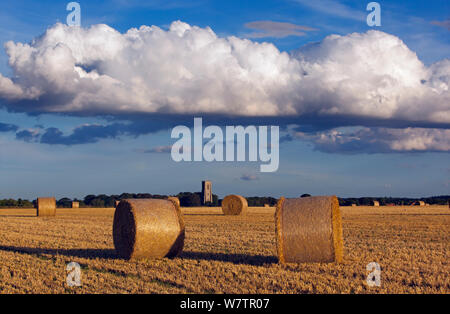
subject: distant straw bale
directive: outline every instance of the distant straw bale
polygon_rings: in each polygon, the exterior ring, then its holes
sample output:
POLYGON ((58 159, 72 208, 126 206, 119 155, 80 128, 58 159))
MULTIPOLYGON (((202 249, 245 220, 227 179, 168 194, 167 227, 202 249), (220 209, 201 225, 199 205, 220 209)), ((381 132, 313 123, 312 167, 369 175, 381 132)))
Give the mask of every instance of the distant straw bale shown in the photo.
POLYGON ((44 217, 55 216, 56 214, 56 201, 54 197, 50 197, 52 198, 38 198, 37 201, 37 208, 36 206, 37 212, 37 216, 40 217, 44 217))
POLYGON ((222 210, 225 216, 226 215, 239 215, 244 214, 246 213, 248 209, 248 205, 247 201, 244 197, 237 195, 228 195, 223 199, 222 204, 222 210))

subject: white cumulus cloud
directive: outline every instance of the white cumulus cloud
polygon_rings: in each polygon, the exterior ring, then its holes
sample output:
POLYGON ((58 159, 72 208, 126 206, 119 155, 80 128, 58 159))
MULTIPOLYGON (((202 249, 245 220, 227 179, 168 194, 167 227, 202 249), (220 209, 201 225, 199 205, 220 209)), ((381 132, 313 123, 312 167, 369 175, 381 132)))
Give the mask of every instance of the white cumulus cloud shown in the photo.
POLYGON ((322 42, 308 45, 290 54, 278 50, 273 44, 256 42, 231 36, 226 38, 219 37, 209 28, 201 28, 177 21, 167 31, 155 26, 134 28, 123 34, 106 25, 95 25, 87 29, 56 24, 29 44, 6 42, 5 47, 14 76, 10 78, 0 75, 0 95, 9 109, 25 112, 45 112, 81 114, 114 114, 151 113, 188 114, 206 113, 245 116, 300 116, 305 114, 330 116, 345 116, 436 123, 450 123, 450 60, 443 60, 427 68, 399 38, 379 31, 372 31, 341 36, 333 35, 326 37, 322 42))

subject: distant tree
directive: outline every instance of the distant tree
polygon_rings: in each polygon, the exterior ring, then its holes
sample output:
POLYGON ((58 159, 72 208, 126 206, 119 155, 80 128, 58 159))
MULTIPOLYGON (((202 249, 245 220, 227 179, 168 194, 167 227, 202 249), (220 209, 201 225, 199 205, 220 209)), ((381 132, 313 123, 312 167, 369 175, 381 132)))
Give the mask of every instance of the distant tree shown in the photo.
POLYGON ((140 199, 146 199, 157 198, 148 193, 140 193, 138 194, 137 194, 135 198, 140 199))
POLYGON ((127 193, 122 193, 119 197, 120 200, 125 199, 131 199, 135 198, 133 194, 127 193))
POLYGON ((183 192, 183 193, 178 194, 178 198, 180 199, 180 203, 182 207, 197 207, 201 206, 201 200, 200 196, 196 193, 187 192, 183 192))
POLYGON ((87 206, 90 206, 91 202, 97 197, 94 195, 87 195, 86 197, 85 195, 84 202, 87 206))
POLYGON ((110 196, 111 197, 107 197, 104 201, 104 206, 109 208, 114 207, 115 207, 115 201, 116 199, 114 197, 110 196))
POLYGON ((310 197, 312 196, 309 194, 303 194, 302 193, 301 198, 310 197))
POLYGON ((33 203, 27 200, 24 200, 19 198, 18 200, 10 199, 6 199, 0 200, 0 207, 7 208, 18 208, 16 207, 23 208, 29 208, 34 207, 33 203))
POLYGON ((166 195, 154 195, 150 198, 157 199, 167 199, 168 196, 166 195))
POLYGON ((266 205, 264 204, 269 204, 271 206, 275 206, 278 200, 272 197, 249 197, 247 198, 248 206, 253 207, 263 207, 266 205))
POLYGON ((72 200, 66 197, 61 199, 56 202, 57 207, 64 208, 71 208, 72 206, 72 200))
POLYGON ((105 207, 105 201, 99 198, 97 198, 93 200, 89 205, 91 207, 97 208, 101 208, 105 207))
POLYGON ((213 197, 213 201, 211 205, 212 206, 216 207, 219 206, 219 200, 218 195, 214 194, 211 196, 213 197))

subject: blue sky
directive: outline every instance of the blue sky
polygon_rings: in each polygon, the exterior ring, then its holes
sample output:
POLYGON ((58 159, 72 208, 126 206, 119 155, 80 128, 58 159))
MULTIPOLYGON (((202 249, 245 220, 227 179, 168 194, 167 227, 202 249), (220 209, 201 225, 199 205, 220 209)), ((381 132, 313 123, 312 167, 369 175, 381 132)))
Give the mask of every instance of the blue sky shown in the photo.
MULTIPOLYGON (((280 169, 273 173, 259 173, 259 163, 175 163, 167 152, 148 152, 155 148, 169 146, 175 142, 170 136, 170 129, 181 121, 192 121, 194 116, 202 116, 201 111, 159 116, 149 112, 120 111, 101 105, 98 110, 71 110, 60 110, 58 106, 66 98, 42 97, 38 100, 18 102, 2 95, 0 79, 0 198, 24 198, 33 199, 39 195, 82 197, 88 194, 118 194, 124 192, 174 194, 184 191, 200 191, 201 180, 213 180, 213 191, 221 197, 231 193, 253 196, 295 197, 302 194, 350 196, 408 196, 415 197, 449 194, 450 157, 448 148, 450 123, 446 117, 450 109, 448 94, 442 92, 436 99, 441 105, 431 108, 429 103, 399 104, 399 108, 425 115, 416 120, 398 110, 390 115, 378 115, 370 110, 360 116, 351 107, 341 115, 320 116, 323 111, 313 111, 309 116, 300 109, 286 119, 273 117, 267 121, 274 125, 279 121, 285 141, 280 144, 280 169), (337 143, 331 131, 342 132, 337 143), (421 130, 405 131, 408 127, 421 130), (416 142, 414 136, 422 136, 416 142)), ((373 28, 366 25, 366 6, 369 1, 353 0, 344 1, 318 0, 204 1, 132 1, 114 0, 110 1, 80 1, 83 29, 98 24, 105 24, 123 34, 131 28, 155 25, 168 32, 173 22, 178 20, 203 29, 210 27, 218 38, 235 37, 261 43, 271 43, 281 52, 292 52, 308 44, 322 41, 331 34, 346 36, 374 29, 399 38, 427 69, 442 69, 434 76, 445 84, 450 75, 442 60, 450 58, 449 14, 450 6, 447 0, 379 1, 381 6, 382 26, 373 28)), ((29 43, 43 34, 57 23, 65 23, 67 1, 16 1, 3 3, 0 12, 0 42, 29 43)), ((9 56, 3 48, 0 52, 0 73, 22 88, 35 78, 32 69, 16 81, 18 68, 8 65, 9 56)), ((267 120, 249 114, 239 120, 208 107, 213 115, 210 121, 223 125, 238 121, 250 124, 265 125, 267 120)), ((333 60, 346 55, 346 44, 330 42, 331 48, 324 44, 309 57, 314 58, 321 53, 333 60)), ((386 64, 390 54, 380 56, 375 53, 367 59, 380 59, 380 64, 386 64)), ((315 59, 325 68, 325 82, 330 69, 323 60, 315 59)), ((419 67, 414 60, 398 68, 419 67)), ((301 108, 315 108, 322 105, 304 103, 301 108)), ((46 96, 54 88, 48 82, 46 96)), ((137 106, 131 100, 128 106, 137 106)))

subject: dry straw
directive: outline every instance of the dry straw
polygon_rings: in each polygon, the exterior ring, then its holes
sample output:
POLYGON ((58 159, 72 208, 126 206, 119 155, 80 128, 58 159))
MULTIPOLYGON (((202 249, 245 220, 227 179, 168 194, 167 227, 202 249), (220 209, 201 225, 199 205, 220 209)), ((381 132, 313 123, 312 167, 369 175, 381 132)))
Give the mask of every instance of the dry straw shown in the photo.
POLYGON ((341 216, 338 200, 336 196, 325 196, 321 197, 311 197, 290 199, 281 198, 278 203, 275 215, 275 220, 278 258, 280 263, 328 262, 342 262, 343 258, 343 242, 341 216))
POLYGON ((246 213, 248 209, 248 205, 247 201, 244 197, 237 195, 229 195, 224 198, 222 202, 222 206, 223 214, 226 215, 239 215, 244 214, 246 213))
POLYGON ((379 201, 373 201, 372 205, 375 207, 379 207, 380 205, 379 201))
POLYGON ((166 200, 152 199, 128 199, 120 202, 115 211, 113 227, 113 238, 115 248, 119 256, 125 259, 130 259, 176 257, 182 250, 184 245, 185 231, 184 221, 179 208, 174 202, 166 200))
POLYGON ((50 198, 38 198, 37 201, 37 216, 40 217, 55 216, 56 214, 56 201, 54 197, 50 198))
POLYGON ((179 208, 180 206, 180 201, 178 197, 174 197, 170 196, 172 197, 168 197, 168 200, 172 201, 176 203, 179 208))
POLYGON ((72 202, 72 208, 79 208, 79 202, 72 202))

